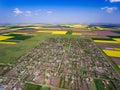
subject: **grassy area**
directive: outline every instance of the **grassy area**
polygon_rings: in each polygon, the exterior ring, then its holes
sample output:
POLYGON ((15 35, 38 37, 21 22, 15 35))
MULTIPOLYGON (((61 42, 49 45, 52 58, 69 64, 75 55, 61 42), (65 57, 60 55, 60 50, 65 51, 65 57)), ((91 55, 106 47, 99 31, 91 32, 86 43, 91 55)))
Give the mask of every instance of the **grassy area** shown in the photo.
POLYGON ((19 30, 34 30, 36 28, 26 27, 21 29, 19 30))
POLYGON ((91 82, 91 84, 92 90, 97 90, 94 80, 91 82))
POLYGON ((66 35, 67 34, 68 35, 72 35, 72 31, 67 31, 66 35))
POLYGON ((41 86, 33 84, 27 83, 26 85, 25 83, 25 87, 24 90, 40 90, 41 86))
POLYGON ((9 40, 7 41, 12 40, 25 40, 31 38, 33 36, 28 36, 20 34, 13 34, 11 33, 5 36, 10 36, 14 37, 6 40, 6 41, 9 40))
POLYGON ((97 79, 94 79, 94 80, 97 90, 105 90, 104 84, 103 84, 101 80, 97 79))
POLYGON ((35 84, 26 83, 25 86, 24 90, 50 90, 50 87, 37 85, 35 84))
POLYGON ((2 63, 6 64, 11 63, 17 59, 21 56, 25 54, 26 53, 39 44, 39 42, 48 38, 52 36, 55 36, 50 34, 45 34, 41 33, 43 34, 37 34, 36 36, 29 39, 27 39, 23 41, 20 42, 20 43, 13 45, 4 45, 0 44, 0 63, 2 63))

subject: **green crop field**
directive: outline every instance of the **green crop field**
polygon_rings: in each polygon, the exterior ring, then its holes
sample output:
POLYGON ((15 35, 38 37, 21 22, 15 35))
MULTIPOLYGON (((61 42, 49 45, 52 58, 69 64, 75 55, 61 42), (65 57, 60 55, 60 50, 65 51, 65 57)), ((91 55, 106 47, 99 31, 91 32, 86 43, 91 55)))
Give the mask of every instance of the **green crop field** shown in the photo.
POLYGON ((25 86, 24 90, 50 90, 50 88, 46 86, 43 86, 34 84, 26 83, 25 86))
POLYGON ((0 63, 2 63, 6 64, 11 63, 21 56, 22 55, 26 53, 39 44, 39 42, 48 38, 52 35, 48 34, 45 34, 41 33, 43 34, 37 34, 36 36, 29 39, 23 41, 14 45, 6 45, 0 44, 0 63))

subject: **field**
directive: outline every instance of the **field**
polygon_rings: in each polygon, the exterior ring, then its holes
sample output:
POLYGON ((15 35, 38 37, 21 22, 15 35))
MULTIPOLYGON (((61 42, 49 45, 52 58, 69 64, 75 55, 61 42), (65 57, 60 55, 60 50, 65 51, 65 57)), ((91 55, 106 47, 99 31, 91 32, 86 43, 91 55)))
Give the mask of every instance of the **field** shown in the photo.
POLYGON ((37 84, 26 83, 25 85, 25 89, 23 90, 50 90, 50 88, 46 86, 36 85, 37 84))
POLYGON ((40 35, 36 35, 36 37, 31 38, 24 41, 22 41, 14 45, 2 45, 4 44, 0 45, 1 46, 3 47, 1 48, 0 49, 0 59, 1 63, 6 63, 4 64, 10 63, 17 59, 18 58, 22 55, 24 55, 24 53, 28 52, 30 50, 35 47, 35 46, 39 44, 39 41, 43 40, 49 37, 51 35, 45 34, 46 35, 44 38, 44 34, 38 34, 40 35))
POLYGON ((93 27, 85 25, 61 25, 56 26, 52 25, 41 25, 38 24, 34 25, 10 25, 6 27, 0 29, 2 30, 0 37, 0 82, 1 88, 4 88, 6 90, 43 90, 119 90, 120 84, 120 70, 118 66, 120 65, 120 60, 119 56, 120 48, 120 36, 118 31, 111 29, 114 31, 103 29, 105 28, 96 26, 98 30, 93 30, 93 27), (10 30, 6 32, 2 31, 6 28, 10 30))
POLYGON ((116 64, 120 65, 120 54, 119 56, 120 50, 119 51, 120 45, 120 40, 119 42, 120 36, 119 31, 115 31, 117 30, 113 31, 101 31, 103 32, 97 31, 99 32, 95 31, 95 33, 98 33, 98 36, 92 36, 93 39, 96 44, 102 49, 103 49, 104 52, 114 61, 115 61, 116 64))

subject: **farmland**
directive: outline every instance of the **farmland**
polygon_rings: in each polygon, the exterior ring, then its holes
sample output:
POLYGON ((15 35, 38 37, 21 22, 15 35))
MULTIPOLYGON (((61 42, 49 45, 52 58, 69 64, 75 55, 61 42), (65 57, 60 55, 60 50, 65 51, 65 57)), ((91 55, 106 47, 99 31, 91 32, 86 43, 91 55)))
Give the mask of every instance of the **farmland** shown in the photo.
POLYGON ((3 32, 4 28, 2 26, 2 32, 0 36, 0 82, 1 88, 4 88, 6 90, 119 90, 120 84, 120 70, 115 62, 110 59, 111 56, 119 59, 120 43, 118 30, 116 34, 115 31, 106 30, 96 27, 101 29, 97 31, 86 25, 63 25, 59 26, 45 25, 41 25, 31 25, 7 26, 8 32, 3 32))

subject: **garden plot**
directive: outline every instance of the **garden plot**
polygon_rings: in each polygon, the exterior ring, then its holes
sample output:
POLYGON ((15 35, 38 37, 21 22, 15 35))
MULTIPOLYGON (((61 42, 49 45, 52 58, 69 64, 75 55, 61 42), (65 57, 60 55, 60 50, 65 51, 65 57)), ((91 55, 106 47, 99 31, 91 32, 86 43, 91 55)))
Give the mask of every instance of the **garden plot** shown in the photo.
MULTIPOLYGON (((20 58, 13 64, 10 66, 12 67, 10 71, 1 77, 1 83, 0 83, 5 89, 6 90, 10 90, 15 88, 19 89, 19 88, 23 89, 23 86, 27 84, 24 83, 33 83, 31 87, 42 87, 46 86, 49 90, 94 90, 92 89, 99 90, 119 90, 120 85, 120 81, 119 70, 111 64, 104 54, 100 51, 92 41, 92 40, 86 37, 75 37, 73 38, 51 38, 47 40, 43 41, 35 48, 20 58), (18 88, 16 87, 20 85, 23 85, 18 88)), ((31 86, 24 86, 25 90, 29 90, 27 89, 31 86)), ((41 90, 45 90, 46 89, 39 89, 41 90)))

